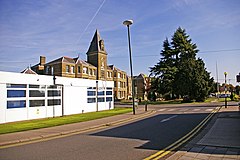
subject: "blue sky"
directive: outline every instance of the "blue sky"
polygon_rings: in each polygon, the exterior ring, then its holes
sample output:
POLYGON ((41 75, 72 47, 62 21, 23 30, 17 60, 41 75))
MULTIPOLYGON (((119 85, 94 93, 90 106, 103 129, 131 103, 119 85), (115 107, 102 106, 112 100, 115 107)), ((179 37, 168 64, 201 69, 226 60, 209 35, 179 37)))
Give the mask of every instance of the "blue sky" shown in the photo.
POLYGON ((125 19, 133 19, 134 23, 131 27, 131 37, 133 60, 134 75, 141 73, 149 74, 149 68, 159 61, 163 41, 166 37, 170 38, 179 26, 185 29, 194 43, 196 43, 200 51, 197 56, 204 60, 207 69, 216 80, 216 61, 218 65, 218 77, 220 82, 223 82, 224 76, 224 71, 228 72, 228 78, 231 83, 235 84, 236 75, 240 72, 240 0, 90 0, 43 0, 39 1, 33 0, 0 0, 0 71, 20 72, 28 66, 38 64, 40 55, 46 56, 48 62, 62 56, 76 57, 79 53, 81 59, 86 60, 86 53, 96 29, 98 29, 105 43, 105 47, 108 53, 108 64, 113 64, 119 68, 129 73, 129 58, 127 36, 127 28, 121 24, 125 19))

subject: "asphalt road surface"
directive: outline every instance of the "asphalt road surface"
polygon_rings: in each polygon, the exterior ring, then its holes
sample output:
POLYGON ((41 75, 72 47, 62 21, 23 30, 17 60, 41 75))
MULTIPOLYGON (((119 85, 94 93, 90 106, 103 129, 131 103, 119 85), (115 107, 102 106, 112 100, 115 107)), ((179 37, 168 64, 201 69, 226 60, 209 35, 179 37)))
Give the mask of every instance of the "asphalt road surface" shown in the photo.
POLYGON ((167 105, 151 106, 149 109, 156 110, 156 112, 153 116, 133 122, 129 122, 120 126, 111 127, 107 129, 86 133, 54 139, 46 141, 23 145, 4 149, 0 149, 0 160, 78 160, 128 160, 135 160, 143 159, 170 145, 188 133, 204 119, 216 106, 207 105, 203 106, 167 105))

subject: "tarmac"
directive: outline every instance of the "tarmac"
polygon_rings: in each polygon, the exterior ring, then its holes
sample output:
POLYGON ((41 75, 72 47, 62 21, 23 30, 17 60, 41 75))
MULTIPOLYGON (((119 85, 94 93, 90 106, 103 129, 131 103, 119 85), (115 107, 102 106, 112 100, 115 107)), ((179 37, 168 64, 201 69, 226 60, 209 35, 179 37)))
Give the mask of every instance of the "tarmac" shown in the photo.
MULTIPOLYGON (((184 146, 173 153, 171 153, 171 156, 163 157, 163 159, 172 160, 240 160, 240 108, 237 106, 229 106, 226 108, 223 106, 213 117, 207 124, 202 131, 184 146)), ((107 129, 107 128, 131 121, 134 121, 150 116, 155 113, 152 109, 146 112, 144 111, 144 107, 138 107, 135 116, 131 113, 124 114, 90 121, 59 126, 27 131, 5 134, 0 135, 0 148, 7 148, 13 146, 20 145, 23 143, 30 143, 33 141, 39 141, 46 140, 50 138, 55 138, 67 136, 100 129, 107 129)))
POLYGON ((167 158, 167 160, 240 160, 240 110, 239 106, 226 106, 228 107, 222 106, 219 112, 215 114, 215 115, 210 121, 204 129, 195 137, 182 148, 175 152, 174 154, 167 158))

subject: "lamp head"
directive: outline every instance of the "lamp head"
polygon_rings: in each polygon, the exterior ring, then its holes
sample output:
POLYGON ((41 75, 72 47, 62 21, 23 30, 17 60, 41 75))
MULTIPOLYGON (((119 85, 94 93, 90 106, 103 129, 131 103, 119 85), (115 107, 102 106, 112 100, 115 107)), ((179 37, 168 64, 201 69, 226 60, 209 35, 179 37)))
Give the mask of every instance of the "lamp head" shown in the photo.
POLYGON ((123 25, 129 26, 133 24, 133 20, 125 20, 123 23, 123 25))

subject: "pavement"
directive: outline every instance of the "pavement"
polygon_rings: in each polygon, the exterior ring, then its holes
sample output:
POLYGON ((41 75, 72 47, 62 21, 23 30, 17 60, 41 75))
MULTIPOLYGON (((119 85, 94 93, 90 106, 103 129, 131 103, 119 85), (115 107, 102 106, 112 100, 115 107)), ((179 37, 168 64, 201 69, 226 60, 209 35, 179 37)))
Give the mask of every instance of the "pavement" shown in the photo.
POLYGON ((174 153, 174 154, 167 158, 167 160, 240 160, 240 108, 237 106, 228 106, 226 109, 223 105, 219 112, 214 116, 203 130, 195 137, 182 148, 174 153))
MULTIPOLYGON (((226 108, 222 107, 218 113, 216 113, 204 129, 196 136, 183 147, 176 151, 170 156, 163 158, 169 160, 240 160, 240 111, 238 106, 229 106, 226 108)), ((149 109, 149 111, 145 112, 143 107, 139 107, 136 110, 136 115, 129 113, 85 122, 70 124, 66 125, 40 129, 21 132, 0 135, 0 148, 6 148, 13 145, 14 146, 23 143, 30 143, 33 141, 39 141, 55 137, 67 136, 100 129, 104 129, 109 127, 136 120, 152 115, 154 111, 149 109)))

